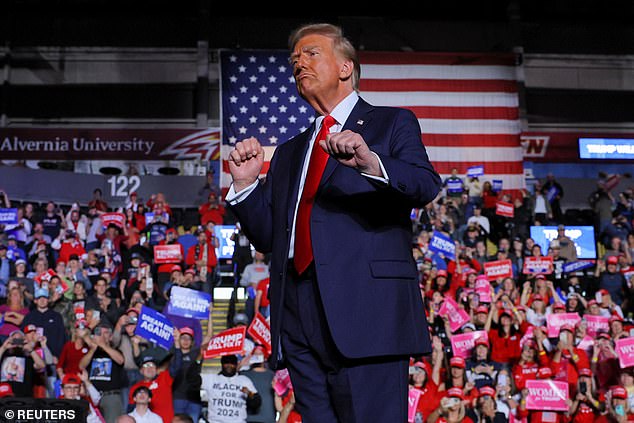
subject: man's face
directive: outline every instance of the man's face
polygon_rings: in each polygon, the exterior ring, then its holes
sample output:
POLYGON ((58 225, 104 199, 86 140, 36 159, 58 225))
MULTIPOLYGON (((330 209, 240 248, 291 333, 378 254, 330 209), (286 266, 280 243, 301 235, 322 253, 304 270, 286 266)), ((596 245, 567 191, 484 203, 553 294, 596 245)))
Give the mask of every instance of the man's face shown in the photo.
POLYGON ((63 385, 62 390, 63 390, 64 398, 69 399, 77 399, 79 396, 80 389, 80 385, 76 384, 65 384, 67 385, 63 385))
POLYGON ((150 403, 150 397, 148 391, 144 389, 139 389, 134 396, 135 403, 145 405, 150 403))
POLYGON ((48 297, 42 296, 35 300, 36 304, 38 307, 43 309, 48 307, 48 303, 49 303, 48 297))
POLYGON ((157 368, 155 363, 153 362, 147 362, 142 365, 141 369, 141 373, 146 380, 152 380, 156 377, 157 373, 157 368))
POLYGON ((338 56, 334 50, 333 41, 327 37, 315 34, 310 34, 300 39, 294 47, 291 57, 291 62, 296 83, 299 94, 308 101, 322 95, 337 92, 342 74, 342 69, 345 63, 350 67, 350 74, 352 69, 352 64, 338 56))
POLYGON ((237 368, 237 366, 235 364, 231 363, 223 363, 222 366, 223 373, 228 376, 232 376, 236 374, 237 368))

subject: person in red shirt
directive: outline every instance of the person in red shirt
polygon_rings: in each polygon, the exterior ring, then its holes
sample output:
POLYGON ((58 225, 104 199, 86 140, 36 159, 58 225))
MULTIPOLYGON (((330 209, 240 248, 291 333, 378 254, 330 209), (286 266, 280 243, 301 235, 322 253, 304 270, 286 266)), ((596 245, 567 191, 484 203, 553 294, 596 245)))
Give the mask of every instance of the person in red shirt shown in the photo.
MULTIPOLYGON (((491 346, 491 360, 505 364, 511 364, 521 357, 520 343, 521 335, 513 324, 513 316, 511 310, 503 308, 497 311, 499 323, 498 328, 494 329, 489 329, 490 325, 490 319, 486 322, 489 324, 484 326, 488 332, 488 336, 491 346)), ((497 308, 494 302, 492 305, 492 313, 495 313, 497 308)))
POLYGON ((440 292, 443 296, 448 297, 455 299, 458 287, 449 281, 447 271, 443 269, 438 270, 429 290, 428 289, 427 294, 430 299, 434 292, 440 292))
POLYGON ((590 363, 585 351, 574 346, 574 326, 565 324, 560 327, 559 341, 552 355, 551 367, 555 376, 555 380, 566 381, 569 385, 569 394, 572 399, 576 394, 576 389, 579 371, 585 368, 590 369, 590 363))
POLYGON ((440 405, 429 417, 427 421, 429 422, 446 423, 473 423, 473 420, 466 415, 466 409, 464 403, 464 395, 462 389, 455 387, 453 387, 447 390, 445 396, 440 401, 440 405))
POLYGON ((222 225, 224 221, 224 217, 226 213, 224 206, 220 202, 216 193, 212 191, 209 194, 208 198, 208 202, 204 204, 199 207, 198 212, 200 215, 200 224, 204 226, 210 221, 218 225, 222 225))
POLYGON ((596 421, 598 423, 617 423, 634 422, 634 411, 630 406, 628 400, 628 394, 625 388, 617 385, 611 388, 607 395, 608 399, 606 406, 607 410, 606 414, 599 417, 596 421))
POLYGON ((423 421, 439 406, 440 397, 438 397, 439 371, 436 369, 435 376, 431 365, 425 361, 419 361, 410 367, 410 372, 409 383, 412 388, 421 391, 421 399, 418 403, 416 412, 421 414, 423 421))
POLYGON ((171 422, 174 416, 173 399, 172 390, 173 378, 167 368, 161 368, 159 371, 159 362, 153 355, 144 355, 141 360, 142 361, 140 371, 143 379, 135 384, 130 388, 129 401, 130 405, 134 403, 134 394, 139 386, 145 386, 149 388, 155 401, 150 402, 150 410, 157 414, 162 418, 164 422, 171 422))
POLYGON ((597 392, 591 369, 584 368, 579 371, 579 375, 577 387, 577 393, 572 402, 569 413, 572 423, 593 423, 603 412, 605 397, 597 392))
POLYGON ((77 237, 76 231, 71 230, 66 230, 64 233, 64 239, 61 243, 58 256, 57 263, 63 262, 67 264, 71 255, 76 255, 79 257, 81 257, 87 253, 81 242, 77 237))
POLYGON ((197 233, 198 242, 190 247, 187 252, 186 262, 187 266, 195 267, 203 280, 207 280, 212 275, 217 263, 217 257, 215 251, 215 246, 208 240, 206 230, 199 230, 197 233))
POLYGON ((71 341, 66 342, 63 347, 56 365, 56 371, 59 378, 61 381, 63 379, 65 374, 79 374, 81 371, 79 367, 79 363, 82 357, 87 353, 89 348, 84 341, 84 336, 87 332, 88 322, 84 319, 80 319, 75 322, 75 329, 72 333, 71 341))
POLYGON ((457 387, 463 390, 464 402, 473 403, 473 400, 477 399, 478 393, 473 382, 468 381, 466 374, 466 362, 464 358, 455 356, 450 359, 449 366, 449 373, 446 382, 444 383, 447 388, 457 387))
POLYGON ((180 252, 180 260, 168 263, 163 263, 158 266, 158 273, 169 273, 174 263, 181 264, 185 257, 184 246, 177 241, 178 234, 175 228, 168 228, 165 233, 165 237, 163 240, 159 241, 158 245, 178 245, 180 252))
MULTIPOLYGON (((567 417, 566 412, 561 411, 539 410, 529 410, 526 408, 527 396, 530 394, 526 388, 521 391, 521 397, 520 404, 517 409, 517 418, 532 423, 567 423, 567 417)), ((547 367, 541 367, 536 374, 537 379, 552 379, 553 375, 551 368, 547 367)))
POLYGON ((268 297, 268 293, 270 278, 265 278, 258 282, 256 289, 256 296, 254 304, 254 309, 256 310, 265 317, 269 317, 269 308, 270 302, 268 297))
POLYGON ((528 339, 523 345, 519 361, 512 367, 512 375, 516 389, 520 391, 525 388, 527 380, 532 380, 536 379, 536 375, 539 368, 544 367, 549 367, 549 360, 546 351, 538 346, 537 342, 532 339, 528 339))

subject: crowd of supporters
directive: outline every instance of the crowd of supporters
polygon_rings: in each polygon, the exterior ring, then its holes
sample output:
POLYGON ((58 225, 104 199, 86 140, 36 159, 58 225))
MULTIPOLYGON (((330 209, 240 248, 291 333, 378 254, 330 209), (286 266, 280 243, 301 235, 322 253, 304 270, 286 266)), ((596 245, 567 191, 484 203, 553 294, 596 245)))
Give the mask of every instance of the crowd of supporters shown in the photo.
MULTIPOLYGON (((29 202, 12 203, 5 193, 0 193, 0 208, 17 208, 17 222, 0 226, 0 396, 83 399, 88 405, 88 421, 112 423, 132 417, 139 421, 187 422, 205 417, 211 422, 302 422, 295 410, 292 387, 283 373, 275 373, 266 367, 266 349, 249 338, 241 355, 224 357, 220 375, 202 373, 203 351, 212 334, 211 317, 205 332, 199 320, 171 314, 168 306, 172 289, 179 286, 211 294, 218 281, 215 226, 230 219, 217 190, 208 183, 203 189, 205 201, 198 208, 199 225, 185 229, 174 215, 167 198, 159 192, 142 202, 134 192, 123 204, 107 205, 97 188, 92 197, 63 208, 50 201, 41 207, 29 202), (142 306, 164 313, 174 325, 174 346, 167 351, 135 333, 142 306), (179 245, 182 259, 177 263, 155 263, 153 250, 157 245, 179 245)), ((463 177, 454 172, 445 182, 442 194, 427 207, 412 213, 413 236, 412 249, 419 271, 421 295, 425 301, 433 348, 431 355, 410 358, 410 389, 422 393, 411 419, 415 422, 504 421, 551 422, 576 421, 634 421, 634 367, 627 367, 618 343, 631 337, 633 310, 634 196, 631 187, 615 196, 601 180, 589 199, 599 254, 596 260, 584 266, 565 266, 579 261, 576 242, 566 235, 566 215, 560 206, 564 191, 552 175, 515 198, 497 193, 490 181, 463 177), (565 382, 567 390, 566 408, 535 405, 533 381, 565 382), (557 226, 557 234, 545 250, 530 237, 531 225, 557 226), (488 265, 510 262, 509 273, 499 278, 486 273, 488 265), (527 260, 550 256, 548 269, 526 271, 527 260), (496 203, 513 204, 513 216, 496 214, 496 203), (451 248, 433 248, 438 235, 450 240, 451 248), (563 317, 559 324, 551 316, 561 313, 563 317)), ((245 289, 248 299, 231 324, 248 325, 257 314, 268 318, 268 265, 266 256, 253 250, 238 224, 234 236, 237 280, 245 289)))

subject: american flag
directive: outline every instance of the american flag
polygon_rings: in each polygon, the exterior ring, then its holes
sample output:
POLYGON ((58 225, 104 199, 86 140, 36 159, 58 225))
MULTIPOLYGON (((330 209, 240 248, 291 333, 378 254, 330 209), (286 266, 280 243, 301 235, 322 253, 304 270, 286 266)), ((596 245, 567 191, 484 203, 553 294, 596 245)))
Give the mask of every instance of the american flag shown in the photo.
MULTIPOLYGON (((523 159, 520 138, 519 103, 515 58, 513 54, 485 54, 360 52, 361 68, 360 96, 371 104, 402 107, 412 110, 419 119, 422 138, 435 169, 445 178, 454 166, 464 176, 470 166, 484 165, 484 180, 503 180, 503 191, 515 196, 524 188, 523 159)), ((297 94, 287 59, 289 53, 280 51, 222 51, 221 56, 223 143, 222 157, 226 158, 234 143, 249 136, 255 136, 265 147, 267 164, 276 146, 310 126, 314 120, 314 111, 297 94)), ((220 183, 225 190, 231 181, 225 163, 220 183)))

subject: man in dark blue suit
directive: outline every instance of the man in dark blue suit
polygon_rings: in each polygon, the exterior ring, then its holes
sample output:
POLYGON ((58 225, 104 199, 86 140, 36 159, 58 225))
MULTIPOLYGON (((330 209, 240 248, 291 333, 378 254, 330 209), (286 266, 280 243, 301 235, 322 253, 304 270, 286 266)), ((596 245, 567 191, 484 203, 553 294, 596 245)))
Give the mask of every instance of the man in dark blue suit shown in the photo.
POLYGON ((314 127, 276 148, 265 181, 257 181, 265 157, 258 139, 249 138, 237 143, 230 155, 229 164, 233 182, 226 199, 257 251, 271 252, 270 300, 271 304, 272 367, 288 367, 295 391, 296 407, 305 423, 401 423, 407 420, 407 378, 409 356, 430 352, 430 340, 411 247, 411 209, 423 207, 438 195, 441 182, 429 161, 421 137, 417 118, 407 110, 369 105, 357 95, 360 67, 355 50, 339 28, 328 24, 315 24, 299 28, 290 36, 291 62, 298 92, 318 113, 314 127))

